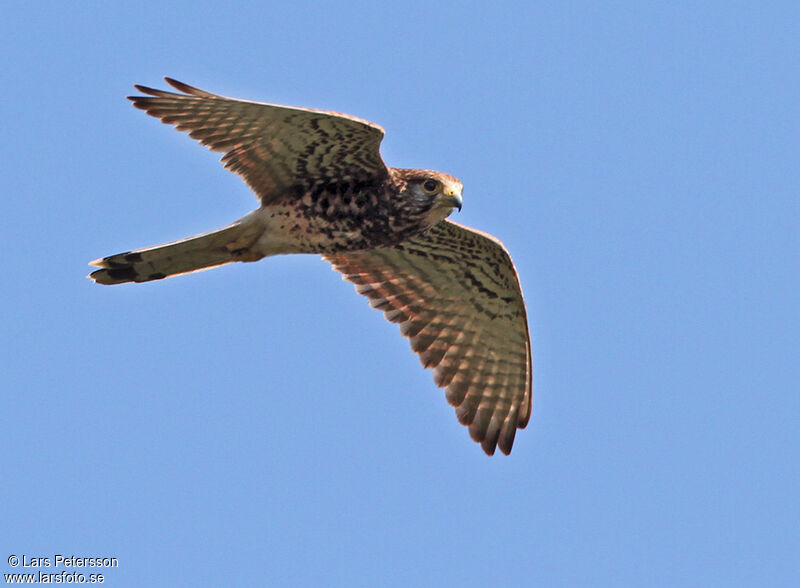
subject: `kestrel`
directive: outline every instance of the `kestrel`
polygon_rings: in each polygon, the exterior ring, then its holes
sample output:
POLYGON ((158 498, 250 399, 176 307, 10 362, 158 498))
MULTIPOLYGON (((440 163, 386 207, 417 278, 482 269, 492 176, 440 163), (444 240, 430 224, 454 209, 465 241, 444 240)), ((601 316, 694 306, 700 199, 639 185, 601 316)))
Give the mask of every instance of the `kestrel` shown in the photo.
POLYGON ((90 263, 99 268, 88 276, 101 285, 155 280, 238 261, 255 261, 271 255, 294 253, 318 253, 392 322, 397 323, 426 368, 433 368, 434 384, 445 389, 448 402, 455 407, 457 417, 489 456, 498 448, 509 455, 517 429, 526 427, 531 413, 532 368, 526 311, 518 277, 508 252, 495 237, 444 219, 462 204, 462 183, 454 177, 438 171, 388 168, 378 152, 385 130, 366 120, 334 112, 269 104, 223 97, 165 78, 181 94, 135 85, 145 96, 130 97, 134 105, 223 154, 224 167, 240 175, 256 194, 262 206, 237 221, 218 230, 171 243, 109 256, 90 263))

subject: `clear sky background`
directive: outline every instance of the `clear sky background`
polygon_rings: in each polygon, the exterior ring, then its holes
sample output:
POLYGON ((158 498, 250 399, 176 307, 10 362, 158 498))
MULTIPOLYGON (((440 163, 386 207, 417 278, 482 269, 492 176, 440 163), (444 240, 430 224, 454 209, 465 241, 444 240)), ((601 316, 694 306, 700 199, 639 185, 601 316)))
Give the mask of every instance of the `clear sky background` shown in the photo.
POLYGON ((11 3, 0 19, 3 295, 0 370, 0 571, 10 572, 7 556, 115 556, 120 568, 106 570, 106 585, 557 586, 800 586, 800 8, 796 2, 527 2, 509 3, 351 2, 145 2, 11 3), (318 257, 290 255, 148 284, 100 287, 85 279, 90 259, 218 228, 256 207, 246 185, 216 162, 219 157, 126 102, 134 82, 164 88, 163 75, 229 96, 342 111, 384 125, 383 159, 395 167, 429 167, 457 175, 465 183, 463 212, 455 220, 499 236, 514 256, 528 303, 535 369, 533 417, 509 456, 484 456, 396 330, 318 257))

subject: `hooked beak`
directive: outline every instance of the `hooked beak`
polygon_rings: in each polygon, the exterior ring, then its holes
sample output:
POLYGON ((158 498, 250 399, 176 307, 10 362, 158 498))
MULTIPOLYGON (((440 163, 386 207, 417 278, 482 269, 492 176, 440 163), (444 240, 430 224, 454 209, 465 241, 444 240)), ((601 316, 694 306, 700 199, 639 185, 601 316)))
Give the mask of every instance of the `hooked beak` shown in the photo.
POLYGON ((460 212, 462 208, 462 197, 460 192, 453 188, 451 188, 444 191, 441 200, 443 204, 455 208, 457 208, 460 212))

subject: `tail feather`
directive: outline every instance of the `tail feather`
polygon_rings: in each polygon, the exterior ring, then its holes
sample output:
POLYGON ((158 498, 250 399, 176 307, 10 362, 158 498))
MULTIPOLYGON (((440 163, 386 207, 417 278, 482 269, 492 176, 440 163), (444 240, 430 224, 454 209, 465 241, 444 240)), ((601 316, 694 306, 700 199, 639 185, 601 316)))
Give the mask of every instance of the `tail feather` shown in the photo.
POLYGON ((252 234, 252 230, 248 231, 248 224, 237 222, 224 228, 178 241, 148 248, 121 253, 92 261, 90 265, 102 268, 91 273, 88 277, 97 283, 107 285, 156 280, 218 266, 235 261, 250 261, 262 257, 250 255, 249 248, 258 238, 258 234, 252 234))

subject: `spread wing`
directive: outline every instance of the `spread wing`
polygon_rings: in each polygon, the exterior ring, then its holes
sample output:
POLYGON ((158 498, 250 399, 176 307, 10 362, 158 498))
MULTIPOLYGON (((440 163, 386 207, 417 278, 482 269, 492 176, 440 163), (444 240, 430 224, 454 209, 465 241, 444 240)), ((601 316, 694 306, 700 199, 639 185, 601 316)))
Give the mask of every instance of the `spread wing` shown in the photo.
POLYGON ((187 85, 169 78, 164 79, 182 94, 135 85, 136 89, 150 96, 129 97, 135 106, 190 135, 212 150, 224 153, 222 160, 226 168, 240 175, 265 204, 278 195, 298 186, 305 187, 317 181, 359 180, 369 182, 382 180, 388 173, 379 153, 379 146, 384 134, 382 127, 358 118, 328 111, 282 106, 223 97, 187 85))
POLYGON ((363 294, 369 298, 371 306, 383 311, 388 320, 397 323, 426 368, 434 368, 434 382, 445 389, 448 402, 455 407, 457 417, 487 454, 492 455, 498 445, 504 454, 510 453, 517 428, 524 428, 529 420, 531 409, 532 372, 528 328, 524 301, 516 272, 508 253, 499 241, 488 235, 446 220, 422 234, 394 247, 326 255, 325 259, 363 294))

